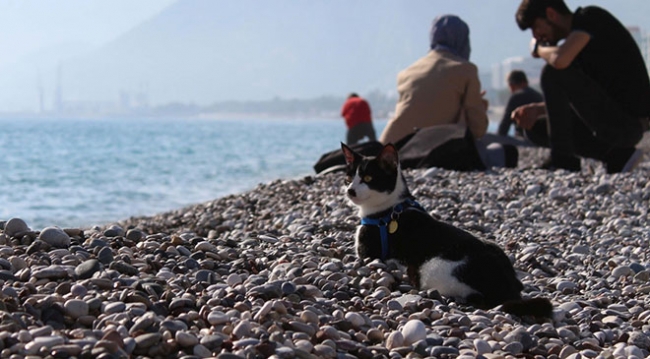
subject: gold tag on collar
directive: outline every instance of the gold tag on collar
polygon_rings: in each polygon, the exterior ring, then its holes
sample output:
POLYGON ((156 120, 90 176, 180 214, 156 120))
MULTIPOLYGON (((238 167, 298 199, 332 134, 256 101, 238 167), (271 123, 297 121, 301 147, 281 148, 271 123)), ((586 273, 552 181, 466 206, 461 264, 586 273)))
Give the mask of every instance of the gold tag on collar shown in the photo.
POLYGON ((389 223, 388 228, 388 232, 391 234, 395 233, 397 231, 398 227, 398 222, 395 220, 391 220, 389 223))

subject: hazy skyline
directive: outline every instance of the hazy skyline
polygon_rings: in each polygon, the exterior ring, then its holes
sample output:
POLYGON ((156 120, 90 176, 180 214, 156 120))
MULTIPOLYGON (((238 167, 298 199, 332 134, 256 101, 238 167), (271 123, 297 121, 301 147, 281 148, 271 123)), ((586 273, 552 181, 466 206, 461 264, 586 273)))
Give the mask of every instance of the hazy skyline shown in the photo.
POLYGON ((111 41, 155 15, 177 0, 61 0, 53 1, 31 0, 0 0, 0 68, 34 54, 59 46, 99 47, 111 41))
MULTIPOLYGON (((158 35, 148 38, 165 37, 184 30, 181 26, 190 26, 195 15, 188 11, 185 25, 182 11, 206 4, 196 0, 62 0, 49 2, 32 0, 0 0, 0 79, 5 77, 4 82, 0 81, 0 111, 36 108, 36 87, 46 93, 48 103, 52 102, 57 64, 77 57, 96 58, 101 54, 113 55, 110 49, 119 47, 144 29, 157 31, 158 35), (170 27, 170 23, 179 28, 155 29, 156 24, 170 27), (176 17, 172 23, 159 20, 165 18, 176 17)), ((364 4, 380 7, 400 7, 401 15, 408 17, 417 34, 403 42, 412 41, 408 53, 393 54, 395 59, 384 57, 378 60, 388 63, 373 83, 356 83, 349 85, 365 91, 372 89, 388 90, 392 87, 398 70, 426 52, 427 30, 432 19, 438 15, 448 13, 457 14, 470 24, 472 48, 471 60, 479 66, 481 72, 489 71, 492 65, 512 56, 526 56, 530 32, 520 32, 513 20, 518 1, 508 0, 495 0, 488 2, 476 0, 442 1, 407 0, 396 5, 391 1, 360 0, 352 4, 360 7, 364 4)), ((118 101, 118 87, 134 91, 143 87, 150 91, 153 105, 175 100, 208 103, 212 101, 245 100, 245 94, 233 90, 231 99, 221 92, 200 88, 214 83, 205 72, 189 73, 196 78, 169 80, 161 77, 184 76, 182 71, 178 74, 170 73, 169 66, 159 73, 152 72, 130 83, 114 84, 109 89, 101 90, 103 83, 96 83, 97 89, 96 99, 89 97, 89 89, 81 87, 75 89, 66 76, 73 71, 64 68, 64 85, 66 93, 87 101, 118 101), (168 89, 173 81, 179 82, 178 92, 168 89), (206 83, 202 83, 201 76, 206 77, 206 83), (156 87, 159 82, 165 89, 156 87)), ((220 12, 233 13, 245 8, 248 21, 256 21, 255 15, 270 24, 269 19, 284 21, 284 16, 294 10, 285 6, 291 2, 273 0, 267 3, 249 3, 248 7, 238 2, 214 1, 208 4, 215 14, 203 14, 207 23, 220 12), (257 7, 278 3, 277 8, 266 6, 263 14, 254 14, 257 7)), ((567 4, 572 8, 593 4, 607 8, 626 25, 636 25, 646 32, 649 28, 650 0, 604 1, 586 1, 568 0, 567 4)), ((319 90, 309 91, 299 88, 283 91, 281 87, 283 81, 277 79, 260 79, 269 88, 278 87, 278 96, 312 96, 319 90)), ((326 5, 334 12, 344 12, 348 3, 342 0, 331 0, 327 2, 308 2, 321 12, 326 5)), ((322 36, 346 36, 337 28, 354 29, 332 22, 330 27, 322 26, 322 36)), ((329 87, 319 78, 319 83, 326 95, 343 90, 341 85, 329 87)), ((265 60, 251 58, 250 62, 237 64, 245 67, 258 68, 265 66, 253 62, 265 60)), ((196 47, 209 47, 213 43, 210 38, 197 39, 196 47)), ((328 43, 329 48, 322 49, 323 53, 337 53, 336 44, 328 43)), ((287 49, 287 54, 291 55, 290 44, 282 44, 282 38, 272 39, 287 49)), ((255 96, 272 98, 270 89, 255 96)), ((236 32, 224 30, 224 37, 237 36, 236 32)), ((382 46, 381 38, 371 39, 376 47, 382 46)), ((282 73, 288 69, 273 68, 265 71, 282 73)), ((181 56, 174 60, 181 69, 184 64, 181 56)), ((105 66, 111 65, 112 58, 104 58, 105 66)), ((403 29, 382 29, 388 33, 403 29)), ((140 50, 145 45, 136 43, 136 49, 140 50)), ((69 62, 76 71, 78 63, 69 62)), ((315 70, 323 64, 313 63, 315 70)), ((394 43, 392 49, 400 49, 394 43)), ((186 67, 196 66, 190 63, 186 67)))

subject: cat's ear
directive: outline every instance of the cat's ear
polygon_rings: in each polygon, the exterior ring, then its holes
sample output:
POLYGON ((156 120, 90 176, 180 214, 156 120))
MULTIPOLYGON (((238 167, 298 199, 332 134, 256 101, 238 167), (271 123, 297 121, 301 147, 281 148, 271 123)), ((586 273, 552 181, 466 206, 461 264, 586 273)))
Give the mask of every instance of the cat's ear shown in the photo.
POLYGON ((393 144, 389 143, 384 146, 381 152, 378 157, 379 162, 384 169, 389 171, 393 171, 397 170, 399 163, 398 153, 397 150, 393 144))
POLYGON ((354 164, 356 158, 357 158, 358 154, 353 150, 343 143, 341 141, 341 148, 345 158, 346 164, 349 166, 353 164, 354 164))

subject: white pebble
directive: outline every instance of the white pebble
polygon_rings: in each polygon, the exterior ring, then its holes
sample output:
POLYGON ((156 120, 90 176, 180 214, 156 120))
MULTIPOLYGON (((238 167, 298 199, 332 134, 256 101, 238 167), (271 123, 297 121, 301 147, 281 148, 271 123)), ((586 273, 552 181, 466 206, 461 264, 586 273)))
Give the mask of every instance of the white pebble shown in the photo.
POLYGON ((365 319, 359 313, 355 312, 349 312, 345 314, 345 319, 351 323, 353 327, 358 328, 365 324, 365 319))
POLYGON ((491 353, 492 349, 488 342, 484 340, 480 339, 475 339, 473 343, 475 348, 478 355, 483 355, 487 353, 491 353))
POLYGON ((198 339, 194 334, 184 331, 177 331, 175 335, 175 339, 178 344, 183 347, 193 347, 198 344, 198 339))
POLYGON ((219 325, 227 323, 229 321, 229 317, 225 314, 223 312, 217 311, 213 311, 209 313, 207 318, 208 322, 212 325, 219 325))
POLYGON ((235 273, 233 273, 228 276, 226 281, 229 286, 234 288, 236 286, 242 283, 242 279, 240 275, 235 273))
POLYGON ((404 337, 404 345, 410 345, 418 341, 426 338, 426 328, 423 322, 419 320, 410 320, 400 329, 404 337))
POLYGON ((386 341, 386 348, 390 350, 395 348, 402 347, 404 344, 404 338, 403 334, 399 331, 393 331, 395 332, 391 332, 386 341))
POLYGON ((82 316, 88 315, 89 311, 89 306, 85 301, 78 299, 69 299, 64 303, 64 307, 67 315, 68 315, 74 319, 76 319, 82 316))

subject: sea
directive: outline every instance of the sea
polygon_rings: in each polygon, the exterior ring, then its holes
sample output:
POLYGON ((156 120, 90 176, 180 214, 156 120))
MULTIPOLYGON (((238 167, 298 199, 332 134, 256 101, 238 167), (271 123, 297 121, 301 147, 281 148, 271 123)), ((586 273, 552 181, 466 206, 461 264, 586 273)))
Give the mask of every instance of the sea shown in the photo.
MULTIPOLYGON (((341 118, 318 118, 306 119, 287 118, 209 119, 200 118, 188 119, 154 118, 102 119, 56 118, 0 119, 0 220, 20 217, 35 231, 51 226, 87 228, 96 225, 105 225, 134 216, 148 216, 250 190, 259 184, 278 179, 293 179, 315 174, 313 166, 323 153, 337 149, 345 138, 345 127, 341 118)), ((378 136, 386 125, 386 120, 376 120, 374 123, 378 136)))

